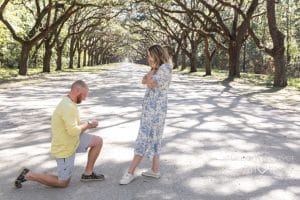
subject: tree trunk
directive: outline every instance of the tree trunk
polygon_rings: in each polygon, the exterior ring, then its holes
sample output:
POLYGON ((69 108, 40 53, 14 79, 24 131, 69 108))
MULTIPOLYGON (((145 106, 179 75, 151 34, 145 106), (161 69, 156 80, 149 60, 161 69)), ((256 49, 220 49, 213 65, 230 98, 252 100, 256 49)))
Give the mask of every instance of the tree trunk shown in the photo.
POLYGON ((274 60, 275 70, 273 86, 276 87, 283 87, 287 86, 286 65, 284 57, 284 36, 279 30, 277 26, 276 20, 275 9, 275 4, 274 0, 267 0, 267 14, 269 30, 273 43, 273 49, 271 50, 267 50, 267 54, 268 53, 272 56, 274 60))
POLYGON ((205 61, 205 76, 211 76, 211 60, 208 58, 206 58, 205 61))
POLYGON ((275 70, 273 86, 276 87, 283 87, 287 86, 287 85, 286 66, 284 56, 284 47, 281 51, 275 52, 274 57, 273 56, 274 62, 275 70))
POLYGON ((69 52, 69 69, 73 69, 74 61, 74 52, 69 52))
POLYGON ((49 73, 50 71, 51 60, 52 52, 49 42, 50 41, 45 41, 44 45, 45 47, 45 53, 43 57, 43 72, 45 72, 49 73))
POLYGON ((243 47, 243 68, 242 66, 243 69, 244 74, 246 71, 246 55, 247 45, 247 41, 245 41, 243 47))
POLYGON ((99 62, 98 60, 99 64, 103 61, 101 61, 101 54, 99 52, 98 57, 99 62))
POLYGON ((95 59, 94 54, 92 51, 91 56, 91 65, 89 66, 94 66, 94 57, 95 59))
POLYGON ((74 60, 75 50, 74 51, 75 47, 75 37, 73 36, 72 35, 70 43, 69 56, 69 69, 73 69, 74 60))
POLYGON ((181 50, 181 55, 182 59, 181 64, 181 71, 185 70, 186 68, 186 56, 183 50, 181 50))
POLYGON ((96 52, 95 55, 95 65, 99 65, 100 61, 100 54, 96 52))
MULTIPOLYGON (((237 27, 239 18, 238 13, 235 9, 234 11, 234 15, 231 30, 231 36, 229 41, 228 50, 229 62, 228 60, 229 73, 228 77, 229 79, 233 79, 237 77, 240 77, 239 61, 240 57, 240 52, 241 48, 238 48, 238 42, 237 37, 241 38, 241 33, 238 32, 238 29, 241 29, 242 25, 239 28, 237 27)), ((245 21, 241 24, 244 24, 243 29, 244 31, 245 25, 245 21)))
POLYGON ((99 65, 100 61, 100 55, 101 54, 97 53, 95 55, 95 65, 99 65))
POLYGON ((27 42, 23 42, 22 44, 21 55, 19 62, 19 75, 27 75, 28 66, 28 62, 30 51, 32 47, 32 45, 31 44, 27 42))
POLYGON ((37 58, 38 58, 37 54, 34 54, 31 59, 32 59, 31 64, 32 66, 36 67, 37 65, 37 58))
POLYGON ((81 68, 81 50, 76 51, 78 52, 78 57, 77 64, 77 68, 81 68))
POLYGON ((206 54, 205 59, 205 76, 211 76, 211 58, 210 60, 209 55, 206 54))
POLYGON ((84 54, 83 57, 83 66, 86 66, 87 62, 87 58, 86 57, 87 51, 85 47, 83 54, 84 54))
POLYGON ((191 57, 190 63, 191 63, 190 73, 197 72, 197 52, 192 52, 191 57))
POLYGON ((190 60, 191 66, 190 73, 197 72, 197 67, 198 63, 197 58, 197 49, 198 45, 197 42, 193 42, 195 41, 191 42, 191 55, 190 60))
POLYGON ((39 44, 35 44, 34 47, 35 45, 35 49, 32 55, 31 59, 32 61, 31 62, 32 64, 31 65, 36 67, 37 66, 38 52, 39 49, 42 43, 41 41, 39 44))
POLYGON ((241 46, 239 43, 238 45, 236 41, 230 41, 228 52, 229 58, 229 78, 233 78, 238 77, 239 79, 240 75, 240 65, 239 67, 240 61, 240 56, 241 46))
POLYGON ((57 54, 56 63, 56 71, 61 71, 62 69, 62 59, 63 47, 60 47, 56 48, 56 56, 57 54))
POLYGON ((181 71, 185 70, 186 68, 187 63, 186 62, 186 55, 185 50, 187 47, 187 41, 186 34, 187 34, 185 30, 183 33, 182 39, 183 37, 182 42, 181 50, 182 60, 182 64, 181 71))
POLYGON ((205 38, 205 46, 204 50, 205 58, 205 72, 206 70, 205 76, 210 76, 211 74, 211 56, 209 50, 209 43, 208 38, 205 38))
POLYGON ((91 53, 89 49, 88 52, 88 66, 91 66, 91 53))
POLYGON ((56 41, 56 56, 57 54, 56 62, 57 68, 56 66, 56 71, 58 71, 62 70, 63 66, 62 65, 62 58, 65 45, 69 37, 70 36, 68 36, 64 38, 62 42, 58 39, 56 41))
POLYGON ((173 69, 178 69, 178 54, 174 54, 173 58, 172 56, 173 65, 173 69))
POLYGON ((175 52, 173 56, 172 57, 173 65, 173 69, 178 69, 178 58, 180 49, 180 45, 177 46, 179 47, 177 47, 175 52))

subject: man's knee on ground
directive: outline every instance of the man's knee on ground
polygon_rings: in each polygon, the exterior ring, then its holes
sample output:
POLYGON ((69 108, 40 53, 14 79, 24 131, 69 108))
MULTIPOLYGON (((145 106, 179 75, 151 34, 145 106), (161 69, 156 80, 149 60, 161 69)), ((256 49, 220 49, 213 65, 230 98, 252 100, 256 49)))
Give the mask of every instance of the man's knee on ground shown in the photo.
POLYGON ((67 181, 60 180, 58 186, 58 187, 63 188, 65 188, 69 186, 70 180, 65 180, 67 181))

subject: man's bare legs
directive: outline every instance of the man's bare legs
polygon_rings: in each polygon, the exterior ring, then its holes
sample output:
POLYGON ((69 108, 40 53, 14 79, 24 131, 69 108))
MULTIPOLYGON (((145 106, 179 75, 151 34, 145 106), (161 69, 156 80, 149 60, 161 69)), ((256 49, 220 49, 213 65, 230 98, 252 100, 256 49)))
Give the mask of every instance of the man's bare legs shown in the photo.
POLYGON ((26 180, 35 181, 47 186, 63 188, 67 187, 69 185, 70 179, 65 181, 63 180, 59 180, 57 176, 52 175, 48 175, 39 173, 35 173, 30 171, 25 175, 25 178, 26 180))
POLYGON ((89 146, 90 148, 89 150, 87 164, 86 163, 85 173, 86 175, 90 175, 93 171, 95 163, 101 151, 103 144, 103 139, 101 137, 97 136, 93 136, 92 140, 89 146))
MULTIPOLYGON (((59 180, 57 176, 44 174, 40 173, 37 173, 30 171, 24 175, 25 180, 33 181, 38 182, 44 185, 53 187, 64 188, 68 186, 69 185, 70 179, 66 180, 59 180)), ((88 155, 88 159, 87 164, 85 170, 85 172, 87 175, 92 173, 93 171, 94 165, 100 153, 103 143, 103 139, 97 136, 93 136, 92 140, 89 146, 90 147, 88 155)))

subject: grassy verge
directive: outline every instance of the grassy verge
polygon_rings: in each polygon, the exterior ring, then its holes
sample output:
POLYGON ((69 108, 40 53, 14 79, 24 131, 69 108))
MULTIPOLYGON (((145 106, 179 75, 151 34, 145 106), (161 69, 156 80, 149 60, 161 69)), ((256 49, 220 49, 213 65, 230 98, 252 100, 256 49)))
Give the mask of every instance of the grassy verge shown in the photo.
POLYGON ((72 74, 72 73, 89 72, 94 73, 105 70, 106 69, 112 66, 114 64, 104 64, 106 65, 91 66, 87 66, 82 68, 78 68, 70 69, 66 68, 61 71, 55 71, 55 68, 51 68, 51 72, 49 73, 42 73, 42 68, 28 68, 28 71, 27 76, 19 76, 18 73, 18 69, 6 68, 0 68, 0 83, 14 81, 29 80, 33 78, 46 77, 44 76, 51 75, 57 75, 69 73, 72 74))
MULTIPOLYGON (((273 76, 271 75, 258 74, 248 73, 241 73, 241 78, 235 78, 233 82, 242 83, 255 85, 266 86, 272 86, 273 82, 273 76)), ((174 73, 185 74, 200 77, 205 80, 218 80, 222 81, 228 78, 228 71, 224 70, 219 70, 213 69, 212 71, 212 75, 210 76, 204 76, 206 70, 202 69, 198 69, 198 71, 193 73, 189 73, 189 68, 188 68, 182 71, 178 70, 173 70, 176 72, 174 73)), ((289 78, 288 81, 288 88, 299 90, 300 90, 300 78, 289 78)))

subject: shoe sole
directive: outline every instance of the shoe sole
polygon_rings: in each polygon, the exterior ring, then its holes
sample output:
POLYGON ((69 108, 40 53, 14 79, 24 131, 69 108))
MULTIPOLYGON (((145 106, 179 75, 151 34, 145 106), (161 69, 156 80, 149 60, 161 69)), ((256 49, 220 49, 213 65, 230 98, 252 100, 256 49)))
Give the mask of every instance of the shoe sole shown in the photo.
POLYGON ((18 188, 22 188, 22 185, 20 181, 16 180, 14 183, 15 187, 18 188))
POLYGON ((119 185, 127 185, 133 182, 137 177, 134 177, 130 182, 126 183, 120 183, 119 181, 119 185))
POLYGON ((159 176, 158 176, 147 174, 143 174, 142 172, 142 176, 147 177, 158 179, 161 177, 159 176))
POLYGON ((23 168, 14 182, 14 186, 17 188, 22 188, 22 181, 19 180, 21 176, 23 176, 29 172, 29 169, 25 168, 23 168))
POLYGON ((119 185, 127 185, 133 182, 135 179, 132 180, 128 183, 119 183, 119 185))
POLYGON ((85 182, 89 182, 100 181, 104 181, 105 179, 106 178, 102 179, 80 179, 80 181, 85 182))

